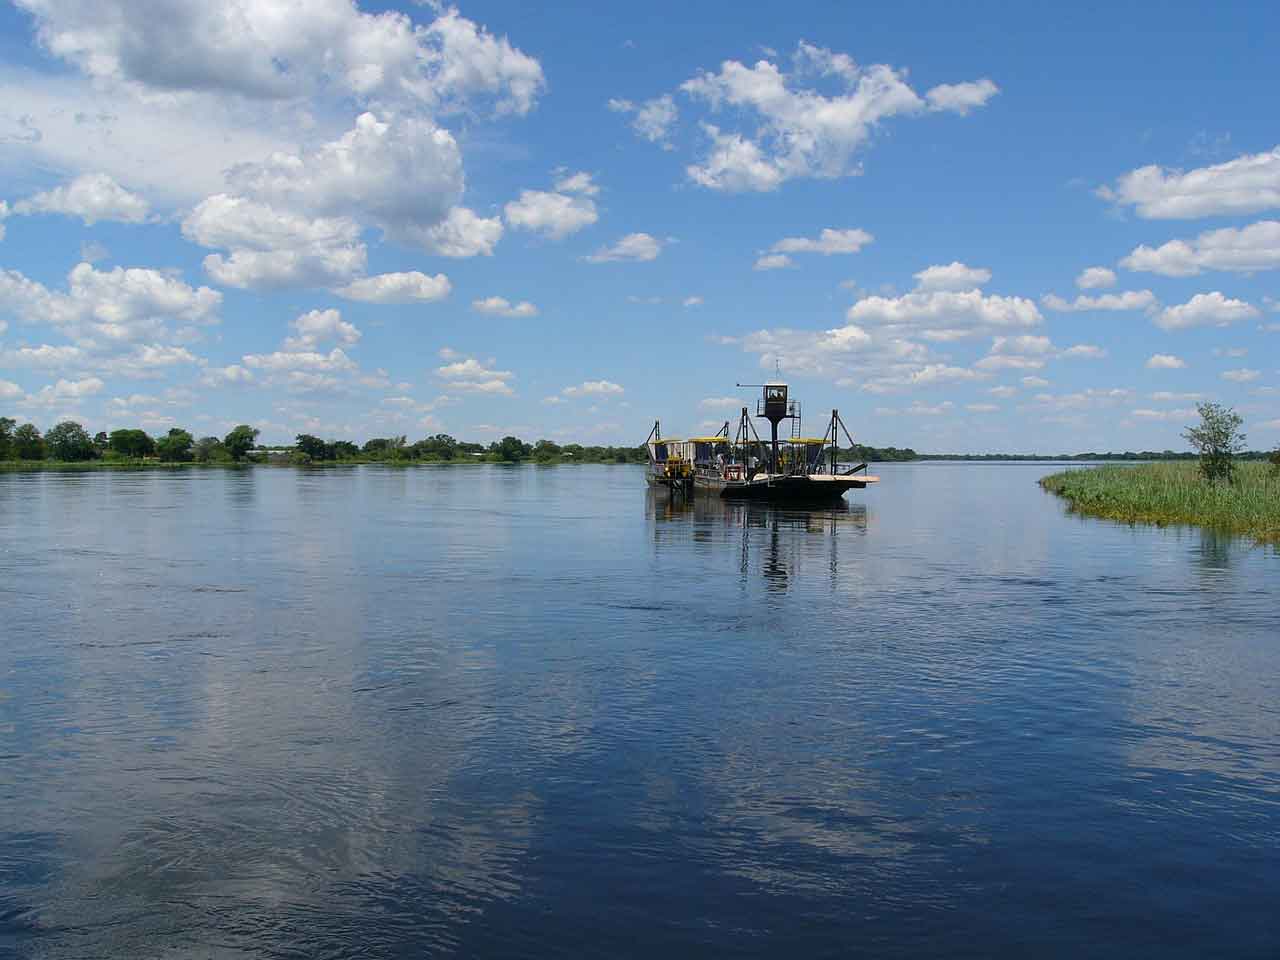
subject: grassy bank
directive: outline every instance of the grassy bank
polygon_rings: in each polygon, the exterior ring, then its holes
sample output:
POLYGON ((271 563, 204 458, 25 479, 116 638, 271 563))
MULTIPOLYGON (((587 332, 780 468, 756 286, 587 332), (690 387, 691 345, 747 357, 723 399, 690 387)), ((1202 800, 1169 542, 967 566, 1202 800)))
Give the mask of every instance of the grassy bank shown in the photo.
POLYGON ((1125 522, 1192 524, 1214 528, 1251 537, 1262 542, 1280 543, 1280 475, 1266 462, 1236 463, 1236 482, 1232 485, 1205 483, 1195 462, 1168 462, 1128 466, 1107 466, 1061 472, 1040 479, 1041 487, 1067 500, 1073 510, 1082 514, 1125 522))

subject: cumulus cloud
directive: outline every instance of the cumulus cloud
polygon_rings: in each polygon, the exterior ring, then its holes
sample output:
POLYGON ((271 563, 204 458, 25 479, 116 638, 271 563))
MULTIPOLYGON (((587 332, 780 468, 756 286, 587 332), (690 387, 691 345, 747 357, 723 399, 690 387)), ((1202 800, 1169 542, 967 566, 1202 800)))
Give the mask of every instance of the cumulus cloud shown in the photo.
POLYGON ((1187 303, 1166 308, 1154 317, 1156 325, 1166 330, 1176 330, 1202 326, 1224 326, 1237 321, 1257 317, 1260 313, 1257 308, 1243 301, 1226 297, 1220 291, 1194 295, 1187 303))
POLYGON ((177 334, 170 324, 203 325, 217 323, 223 295, 207 287, 194 288, 167 273, 145 268, 117 268, 102 272, 83 262, 69 272, 67 293, 54 291, 14 270, 0 270, 0 308, 14 312, 24 323, 52 325, 73 340, 88 344, 171 338, 177 334))
POLYGON ((728 107, 743 117, 745 131, 724 131, 713 123, 700 124, 710 145, 699 161, 686 167, 689 178, 701 186, 724 191, 769 191, 796 177, 836 178, 858 172, 854 158, 880 123, 894 116, 918 114, 931 110, 947 110, 962 114, 982 104, 998 91, 990 80, 937 86, 921 97, 905 82, 904 74, 885 65, 858 66, 849 56, 801 41, 794 56, 794 70, 785 72, 771 60, 761 59, 751 67, 735 60, 725 60, 717 71, 705 71, 682 84, 681 91, 714 113, 728 107), (810 84, 811 80, 835 81, 843 91, 829 97, 810 84))
POLYGON ((779 253, 760 255, 754 263, 753 269, 757 271, 763 271, 790 268, 793 264, 793 261, 788 255, 779 253))
POLYGON ((467 207, 456 206, 451 208, 440 222, 429 226, 414 224, 404 226, 396 236, 419 247, 428 252, 453 258, 467 258, 480 255, 490 256, 505 231, 500 217, 483 218, 467 207))
POLYGON ((659 257, 663 243, 647 233, 633 233, 625 236, 612 245, 601 248, 594 253, 584 258, 587 262, 596 263, 616 261, 629 261, 636 262, 651 261, 659 257))
POLYGON ((1114 286, 1117 281, 1116 274, 1111 270, 1105 267, 1096 266, 1087 268, 1076 277, 1075 284, 1078 288, 1083 290, 1106 288, 1114 286))
POLYGON ((15 399, 23 396, 24 392, 19 385, 10 381, 0 379, 0 399, 15 399))
POLYGON ((997 85, 989 79, 983 77, 980 81, 938 85, 927 91, 925 97, 930 110, 953 112, 963 116, 975 109, 984 105, 1000 91, 997 85))
POLYGON ((1193 408, 1187 408, 1160 410, 1148 408, 1139 408, 1131 411, 1130 415, 1135 418, 1143 420, 1170 421, 1180 421, 1184 422, 1198 417, 1198 412, 1193 408))
POLYGON ((349 217, 306 217, 238 196, 219 194, 204 199, 182 220, 182 233, 187 239, 202 246, 229 250, 230 256, 212 254, 203 259, 206 272, 220 283, 240 288, 266 289, 296 285, 321 285, 344 280, 364 270, 367 247, 359 241, 360 227, 349 217))
POLYGON ((873 241, 872 235, 861 229, 841 229, 823 228, 817 238, 809 238, 795 237, 782 239, 773 244, 769 251, 776 253, 789 254, 802 253, 816 253, 824 255, 843 254, 854 254, 873 241))
POLYGON ((931 266, 913 275, 917 282, 917 289, 923 291, 965 291, 978 288, 990 281, 991 271, 987 269, 970 267, 958 261, 949 264, 931 266))
POLYGON ((924 328, 925 336, 930 332, 942 333, 941 339, 951 339, 948 333, 967 336, 989 329, 1029 327, 1038 325, 1044 321, 1034 302, 1024 298, 982 294, 977 289, 966 291, 915 291, 899 297, 870 296, 857 301, 847 311, 847 320, 857 323, 880 323, 924 328))
POLYGON ((282 350, 267 354, 248 354, 243 356, 242 361, 245 367, 270 373, 297 371, 326 373, 354 371, 358 365, 340 347, 335 347, 327 353, 314 350, 282 350))
POLYGON ((700 296, 695 295, 687 297, 682 300, 682 306, 688 308, 702 305, 704 303, 704 299, 700 296))
MULTIPOLYGON (((490 365, 483 364, 472 357, 456 359, 437 368, 436 372, 438 376, 448 382, 448 389, 464 392, 487 394, 509 395, 514 392, 509 382, 514 376, 513 372, 495 369, 490 365)), ((441 353, 446 358, 458 356, 453 352, 447 349, 441 353)))
POLYGON ((498 316, 518 318, 524 318, 537 316, 539 311, 531 302, 523 301, 513 304, 505 298, 498 296, 491 296, 487 298, 474 300, 471 306, 473 311, 498 316))
POLYGON ((443 112, 458 109, 472 97, 490 97, 497 112, 527 113, 545 83, 537 61, 447 7, 429 25, 418 25, 402 12, 364 13, 347 0, 295 0, 285 15, 276 5, 252 0, 229 0, 216 4, 190 3, 166 4, 163 11, 127 0, 17 0, 35 19, 44 47, 98 81, 166 93, 213 92, 269 101, 310 96, 330 87, 360 101, 412 105, 443 112))
POLYGON ((355 325, 343 320, 338 309, 311 310, 299 316, 289 324, 295 334, 284 341, 285 350, 304 351, 315 351, 321 343, 334 342, 347 346, 355 345, 363 335, 355 325))
POLYGON ((1100 196, 1121 206, 1132 206, 1140 217, 1148 219, 1186 219, 1215 216, 1249 214, 1280 207, 1280 145, 1269 152, 1241 156, 1221 164, 1184 171, 1168 169, 1149 164, 1119 177, 1114 187, 1102 187, 1097 191, 1100 196))
POLYGON ((105 173, 88 173, 77 177, 68 183, 18 202, 13 205, 14 212, 25 215, 51 213, 79 217, 87 226, 99 221, 116 221, 128 223, 140 223, 146 221, 150 207, 144 198, 127 190, 105 173))
POLYGON ((200 380, 203 385, 214 387, 252 383, 255 375, 247 368, 238 364, 232 364, 228 366, 208 368, 202 373, 200 380))
POLYGON ((592 195, 598 192, 589 174, 582 173, 560 180, 555 192, 532 190, 523 190, 517 200, 507 203, 504 208, 505 220, 510 227, 540 233, 553 239, 562 239, 598 221, 599 215, 592 195))
POLYGON ((673 97, 668 93, 637 104, 629 100, 612 98, 607 103, 608 108, 614 112, 632 115, 631 126, 636 133, 646 140, 660 145, 665 150, 674 149, 669 139, 672 128, 678 117, 678 111, 673 97))
POLYGON ((35 394, 30 395, 26 398, 28 403, 39 406, 50 407, 62 404, 75 404, 87 397, 100 393, 106 385, 99 377, 87 377, 76 381, 60 379, 55 383, 44 387, 35 394))
POLYGON ((1058 312, 1106 311, 1142 310, 1154 307, 1157 303, 1154 293, 1145 289, 1140 291, 1129 291, 1120 293, 1091 296, 1081 294, 1069 301, 1052 293, 1041 297, 1041 303, 1048 309, 1058 312))
POLYGON ((452 288, 449 280, 443 273, 432 276, 416 271, 379 274, 359 279, 335 290, 336 295, 349 300, 381 304, 427 302, 445 299, 450 293, 452 288))
POLYGON ((566 387, 561 393, 569 398, 597 396, 610 396, 619 395, 625 392, 623 387, 616 383, 603 379, 595 381, 587 381, 579 385, 566 387))
POLYGON ((1257 379, 1261 376, 1261 372, 1255 369, 1241 368, 1221 372, 1222 379, 1238 383, 1244 383, 1251 382, 1257 379))
POLYGON ((1186 365, 1185 361, 1175 355, 1163 354, 1154 354, 1146 361, 1145 366, 1150 369, 1183 369, 1186 365))
POLYGON ((1120 265, 1130 270, 1176 277, 1194 276, 1208 270, 1248 273, 1258 271, 1280 269, 1280 221, 1259 221, 1243 228, 1223 228, 1202 233, 1193 241, 1173 240, 1154 248, 1142 244, 1120 261, 1120 265))

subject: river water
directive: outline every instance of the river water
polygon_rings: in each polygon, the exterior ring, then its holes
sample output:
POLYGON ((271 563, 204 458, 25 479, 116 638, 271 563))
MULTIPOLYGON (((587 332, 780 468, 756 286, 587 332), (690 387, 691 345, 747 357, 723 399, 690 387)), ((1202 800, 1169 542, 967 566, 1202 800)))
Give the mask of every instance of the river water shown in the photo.
POLYGON ((22 957, 508 957, 797 956, 1276 957, 1280 940, 1280 554, 1196 529, 1134 528, 1071 516, 1033 482, 1050 466, 925 464, 881 466, 882 483, 832 511, 792 512, 710 501, 674 508, 646 491, 640 467, 467 467, 0 475, 0 954, 22 957))

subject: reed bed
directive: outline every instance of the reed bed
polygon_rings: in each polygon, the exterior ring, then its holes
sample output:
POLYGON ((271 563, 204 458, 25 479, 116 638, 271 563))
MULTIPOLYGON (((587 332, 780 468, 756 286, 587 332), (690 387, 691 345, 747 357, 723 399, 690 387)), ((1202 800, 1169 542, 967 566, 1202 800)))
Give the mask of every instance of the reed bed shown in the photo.
POLYGON ((1075 512, 1129 523, 1186 524, 1205 526, 1255 538, 1259 542, 1280 543, 1280 471, 1267 462, 1236 462, 1234 484, 1210 483, 1203 479, 1195 462, 1163 462, 1130 466, 1112 465, 1067 471, 1047 476, 1038 481, 1044 489, 1064 498, 1075 512))

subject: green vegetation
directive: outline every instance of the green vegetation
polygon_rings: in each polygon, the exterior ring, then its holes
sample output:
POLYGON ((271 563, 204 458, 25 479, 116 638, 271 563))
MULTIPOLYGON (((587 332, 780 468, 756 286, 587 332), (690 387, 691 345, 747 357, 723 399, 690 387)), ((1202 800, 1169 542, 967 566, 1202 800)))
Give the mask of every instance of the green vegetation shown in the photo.
POLYGON ((1201 417, 1201 424, 1186 428, 1183 435, 1199 453, 1201 473, 1206 481, 1232 483, 1234 476, 1233 458, 1245 449, 1245 436, 1239 429, 1244 420, 1231 409, 1213 402, 1197 403, 1197 410, 1201 417))
POLYGON ((1267 542, 1280 542, 1280 470, 1264 462, 1234 462, 1233 468, 1234 483, 1208 482, 1197 463, 1157 463, 1129 466, 1112 465, 1062 472, 1040 479, 1041 487, 1066 499, 1075 512, 1129 523, 1190 524, 1212 527, 1267 542))

